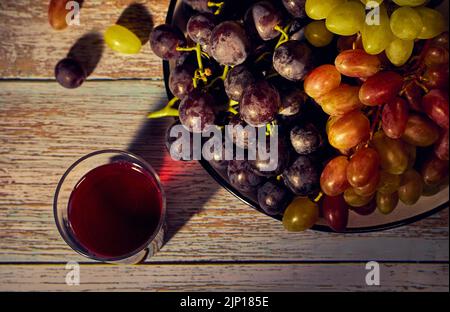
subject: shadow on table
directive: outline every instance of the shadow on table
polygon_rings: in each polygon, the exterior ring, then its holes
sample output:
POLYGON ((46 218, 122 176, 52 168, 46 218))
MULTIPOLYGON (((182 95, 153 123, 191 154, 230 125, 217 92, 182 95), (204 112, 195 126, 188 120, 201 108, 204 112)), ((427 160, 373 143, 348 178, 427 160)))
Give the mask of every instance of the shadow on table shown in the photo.
POLYGON ((151 14, 146 7, 142 4, 136 3, 131 3, 123 12, 117 21, 116 24, 123 26, 133 32, 141 41, 142 45, 145 45, 149 40, 150 34, 152 30, 154 25, 153 18, 151 14))
POLYGON ((102 56, 104 49, 104 43, 103 36, 99 33, 94 31, 85 34, 77 40, 75 44, 71 48, 67 56, 76 60, 82 65, 86 72, 86 75, 89 76, 93 73, 99 62, 102 56))
POLYGON ((215 183, 205 170, 201 166, 197 161, 190 162, 174 161, 166 150, 165 143, 166 129, 175 121, 171 118, 167 118, 157 120, 153 119, 147 120, 128 147, 128 151, 137 154, 149 162, 159 175, 166 194, 167 204, 167 221, 168 231, 166 234, 165 243, 171 239, 194 215, 200 212, 205 204, 218 189, 219 185, 215 183))

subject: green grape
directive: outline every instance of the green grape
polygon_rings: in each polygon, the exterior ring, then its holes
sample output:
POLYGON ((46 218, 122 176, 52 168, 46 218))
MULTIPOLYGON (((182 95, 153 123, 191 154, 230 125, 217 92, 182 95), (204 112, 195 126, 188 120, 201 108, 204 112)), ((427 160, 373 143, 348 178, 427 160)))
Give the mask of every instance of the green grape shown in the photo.
POLYGON ((414 40, 404 40, 396 38, 388 46, 385 51, 386 55, 391 63, 399 67, 404 65, 408 61, 411 56, 413 52, 414 46, 414 40))
POLYGON ((344 4, 347 0, 306 0, 305 7, 306 12, 308 16, 312 19, 317 20, 326 19, 329 14, 336 6, 344 4))
POLYGON ((371 202, 374 197, 374 195, 364 196, 359 195, 356 193, 354 188, 350 187, 344 193, 344 199, 346 203, 352 207, 363 207, 367 205, 371 202))
POLYGON ((362 40, 363 46, 366 52, 373 55, 379 54, 385 50, 393 39, 393 35, 390 26, 390 22, 386 7, 382 4, 379 8, 379 14, 377 14, 377 10, 375 9, 369 12, 361 32, 362 36, 362 40))
POLYGON ((439 11, 425 7, 414 8, 419 14, 423 22, 423 27, 420 34, 417 38, 420 39, 430 39, 435 37, 442 33, 445 29, 445 20, 443 16, 439 11))
POLYGON ((419 6, 424 4, 428 0, 393 0, 397 5, 402 6, 419 6))
POLYGON ((399 200, 399 196, 397 192, 395 192, 391 194, 389 194, 378 192, 376 196, 376 200, 378 209, 382 214, 389 214, 397 207, 399 200))
POLYGON ((319 208, 317 204, 311 201, 307 198, 300 198, 300 197, 293 200, 293 202, 289 205, 284 213, 283 220, 282 219, 283 225, 287 231, 293 232, 297 232, 304 231, 310 228, 318 221, 319 217, 319 208))
POLYGON ((105 32, 104 37, 105 41, 110 48, 115 51, 126 54, 136 54, 141 50, 142 44, 139 38, 132 32, 128 29, 120 25, 115 24, 109 27, 105 32))
POLYGON ((333 38, 333 34, 326 28, 325 23, 324 21, 314 21, 312 22, 306 26, 305 31, 305 36, 309 43, 316 47, 322 47, 326 46, 332 42, 333 38))
POLYGON ((385 171, 381 171, 380 177, 380 181, 378 187, 378 192, 387 194, 391 194, 397 191, 400 186, 401 182, 401 176, 392 174, 385 171))
POLYGON ((361 2, 365 5, 366 5, 371 2, 375 2, 378 3, 379 6, 382 2, 383 4, 383 0, 361 0, 361 2))
POLYGON ((413 40, 417 38, 420 34, 424 25, 421 17, 419 13, 415 10, 409 7, 400 7, 393 12, 390 18, 390 26, 392 31, 394 35, 400 39, 407 40, 413 40))
POLYGON ((409 158, 408 151, 404 143, 400 140, 392 139, 386 136, 383 131, 375 133, 373 140, 373 144, 375 148, 379 153, 381 166, 384 170, 390 173, 399 175, 404 173, 408 168, 409 162, 409 158))
POLYGON ((350 36, 355 34, 362 29, 364 23, 365 17, 365 8, 361 3, 357 2, 347 2, 332 10, 326 19, 326 25, 327 29, 333 33, 344 36, 350 36))
POLYGON ((401 185, 398 191, 399 197, 401 201, 407 205, 414 205, 418 201, 422 194, 423 190, 423 180, 421 176, 418 172, 413 169, 410 169, 403 175, 401 185))

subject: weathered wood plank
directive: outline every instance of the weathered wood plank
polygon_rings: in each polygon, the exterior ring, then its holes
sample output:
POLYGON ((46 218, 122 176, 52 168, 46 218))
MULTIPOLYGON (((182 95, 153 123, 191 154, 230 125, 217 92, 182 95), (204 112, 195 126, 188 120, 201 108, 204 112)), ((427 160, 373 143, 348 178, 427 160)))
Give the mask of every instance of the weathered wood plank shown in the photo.
POLYGON ((165 21, 169 0, 142 0, 138 1, 130 0, 106 0, 84 1, 80 14, 80 26, 74 25, 62 31, 55 31, 49 26, 47 14, 49 0, 29 1, 4 0, 0 2, 0 74, 0 78, 54 78, 54 67, 59 60, 65 57, 80 38, 85 38, 78 43, 77 55, 83 60, 93 62, 101 53, 101 59, 90 78, 162 78, 161 60, 152 53, 150 46, 146 41, 140 54, 128 56, 117 54, 99 41, 97 37, 101 39, 106 28, 116 22, 127 7, 133 3, 137 3, 141 6, 127 14, 128 20, 141 21, 138 28, 143 36, 148 36, 148 29, 154 25, 159 25, 165 21), (144 16, 144 12, 149 14, 150 18, 135 18, 144 16), (88 34, 91 36, 82 37, 88 34))
POLYGON ((448 264, 380 264, 380 286, 367 286, 365 280, 367 272, 364 263, 356 264, 260 264, 238 265, 155 265, 133 266, 106 266, 100 265, 80 266, 80 286, 67 286, 65 281, 68 271, 64 265, 0 265, 0 291, 160 291, 318 291, 448 291, 448 264))
POLYGON ((164 129, 170 121, 164 120, 150 122, 145 119, 146 112, 166 102, 163 82, 146 81, 88 82, 76 91, 63 89, 53 82, 2 82, 0 86, 0 262, 30 261, 64 262, 70 260, 84 260, 68 248, 59 236, 54 223, 52 209, 53 194, 58 180, 69 165, 82 155, 95 150, 112 148, 129 149, 145 157, 160 173, 168 198, 168 219, 171 239, 153 261, 236 260, 448 260, 448 210, 409 226, 380 233, 353 235, 328 234, 309 231, 301 234, 286 233, 280 223, 252 210, 219 187, 197 163, 178 163, 171 160, 164 149, 164 129))

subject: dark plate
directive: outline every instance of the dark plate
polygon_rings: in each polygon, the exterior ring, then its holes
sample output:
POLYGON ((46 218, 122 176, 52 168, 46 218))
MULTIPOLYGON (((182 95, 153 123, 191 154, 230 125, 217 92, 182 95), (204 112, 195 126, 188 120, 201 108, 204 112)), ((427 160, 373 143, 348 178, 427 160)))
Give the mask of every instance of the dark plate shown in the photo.
MULTIPOLYGON (((369 216, 361 216, 351 212, 349 218, 349 224, 346 233, 360 233, 382 231, 410 224, 428 217, 448 207, 449 205, 449 189, 448 186, 436 195, 431 197, 422 197, 416 205, 412 206, 406 206, 400 203, 394 212, 389 215, 383 215, 377 211, 369 216)), ((229 183, 224 172, 220 172, 213 168, 206 160, 201 160, 200 163, 207 172, 223 187, 236 197, 246 204, 264 214, 264 211, 260 208, 254 195, 241 193, 229 183)), ((181 0, 172 0, 169 7, 167 16, 166 23, 170 24, 174 24, 184 31, 191 10, 187 9, 182 5, 181 0)), ((168 98, 172 98, 173 96, 168 87, 168 82, 171 65, 169 62, 164 61, 163 66, 165 85, 168 98)), ((317 231, 326 232, 333 232, 321 219, 312 229, 317 231)), ((448 18, 448 2, 445 0, 442 10, 448 18)), ((269 216, 281 221, 281 216, 269 216)))

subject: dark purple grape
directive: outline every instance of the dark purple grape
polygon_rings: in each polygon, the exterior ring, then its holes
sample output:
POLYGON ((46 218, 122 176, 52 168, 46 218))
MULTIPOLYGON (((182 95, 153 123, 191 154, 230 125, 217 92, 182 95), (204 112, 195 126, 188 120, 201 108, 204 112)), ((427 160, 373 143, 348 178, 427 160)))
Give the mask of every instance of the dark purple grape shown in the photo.
POLYGON ((82 66, 79 62, 74 59, 70 58, 65 58, 58 62, 55 68, 55 77, 59 84, 64 87, 71 89, 79 87, 83 83, 86 78, 86 73, 82 66))
POLYGON ((206 144, 210 146, 210 150, 207 152, 211 153, 212 159, 208 161, 214 168, 221 171, 227 169, 229 161, 227 160, 226 159, 226 153, 225 144, 223 143, 222 142, 221 149, 216 149, 214 145, 214 142, 215 138, 211 138, 211 139, 207 141, 203 147, 204 149, 206 144))
POLYGON ((281 106, 279 112, 280 115, 285 116, 293 116, 299 114, 301 110, 301 107, 306 103, 307 97, 305 93, 301 90, 297 88, 293 88, 285 92, 280 92, 281 98, 281 106))
POLYGON ((289 80, 294 81, 299 81, 303 79, 306 75, 312 68, 313 64, 312 57, 312 52, 310 48, 304 43, 297 41, 292 40, 283 44, 275 50, 273 57, 273 65, 276 71, 283 77, 289 80))
POLYGON ((193 79, 194 74, 195 70, 194 66, 188 63, 176 66, 171 72, 169 78, 169 87, 171 91, 174 95, 180 99, 182 99, 194 90, 193 79))
POLYGON ((264 178, 255 174, 247 161, 234 160, 229 162, 227 172, 230 183, 240 191, 245 192, 251 192, 255 190, 258 186, 264 182, 264 178))
POLYGON ((225 90, 229 98, 235 101, 240 101, 244 90, 247 86, 254 83, 255 81, 254 75, 251 72, 245 65, 238 65, 230 70, 228 74, 227 78, 224 83, 225 90))
POLYGON ((282 0, 282 2, 287 11, 294 17, 297 18, 304 18, 308 15, 306 15, 305 6, 306 0, 282 0))
POLYGON ((286 185, 293 193, 299 196, 307 196, 316 193, 320 188, 320 173, 319 169, 316 164, 312 161, 310 157, 306 156, 299 156, 295 162, 283 173, 283 178, 286 185))
POLYGON ((215 27, 212 33, 210 41, 211 53, 215 60, 222 65, 236 66, 243 63, 247 58, 250 51, 250 42, 243 27, 238 22, 226 21, 215 27))
POLYGON ((166 149, 173 159, 180 160, 188 161, 193 159, 193 152, 192 141, 193 143, 192 134, 188 130, 181 126, 180 122, 176 122, 167 129, 166 134, 165 141, 166 149), (181 132, 176 133, 176 136, 171 136, 171 132, 173 128, 178 126, 181 132), (187 147, 185 146, 189 146, 189 151, 183 150, 183 147, 187 147), (173 144, 177 141, 176 145, 173 144))
POLYGON ((217 24, 215 16, 211 14, 207 13, 197 14, 192 16, 189 20, 187 24, 187 31, 188 35, 195 43, 199 43, 202 46, 204 50, 208 51, 210 42, 211 35, 213 30, 217 24))
MULTIPOLYGON (((275 147, 273 147, 276 152, 277 157, 273 158, 269 156, 269 159, 263 160, 257 151, 256 155, 256 160, 249 160, 250 165, 256 174, 267 177, 274 177, 280 175, 288 167, 290 155, 288 146, 280 135, 278 138, 278 145, 275 147)), ((266 151, 270 156, 271 149, 270 142, 270 138, 266 136, 266 151)))
POLYGON ((291 143, 294 149, 298 154, 303 155, 308 155, 315 152, 321 148, 324 144, 322 136, 315 126, 311 122, 303 126, 298 125, 293 128, 290 133, 290 137, 291 143))
POLYGON ((213 11, 212 9, 208 4, 210 0, 183 0, 184 4, 185 3, 193 9, 197 11, 205 13, 209 13, 213 11))
POLYGON ((181 101, 179 108, 179 117, 182 124, 189 130, 196 133, 202 132, 204 130, 209 126, 214 125, 216 117, 216 112, 214 106, 214 99, 210 94, 195 90, 194 90, 181 101))
POLYGON ((270 84, 266 80, 262 80, 248 86, 243 93, 240 105, 240 112, 243 120, 244 120, 250 125, 257 127, 263 126, 268 123, 274 120, 278 112, 281 105, 281 100, 278 91, 270 84))
POLYGON ((301 41, 305 40, 305 27, 308 25, 309 21, 308 19, 294 19, 294 20, 289 28, 288 33, 290 41, 291 40, 301 41))
POLYGON ((150 36, 150 44, 153 51, 157 56, 165 60, 169 60, 176 59, 180 58, 183 52, 177 51, 178 47, 186 47, 186 40, 182 32, 177 28, 173 26, 167 24, 163 24, 154 28, 150 36))
POLYGON ((229 126, 233 127, 227 127, 229 132, 227 132, 228 136, 234 144, 240 148, 245 149, 251 147, 256 146, 257 142, 256 140, 257 130, 256 128, 250 126, 242 119, 240 115, 234 115, 229 122, 229 126), (250 137, 249 133, 246 129, 255 133, 255 137, 250 137), (243 132, 238 133, 239 126, 243 128, 243 132), (243 135, 242 139, 238 140, 239 135, 243 135))
POLYGON ((252 6, 251 10, 256 29, 260 37, 265 41, 271 40, 275 38, 281 34, 274 28, 277 26, 282 26, 282 16, 279 10, 276 9, 270 2, 266 1, 261 1, 252 6))
POLYGON ((261 208, 269 215, 273 216, 283 214, 283 213, 292 199, 292 196, 286 188, 282 185, 274 181, 267 181, 263 186, 258 189, 258 202, 261 208))

